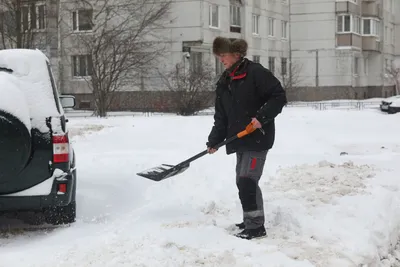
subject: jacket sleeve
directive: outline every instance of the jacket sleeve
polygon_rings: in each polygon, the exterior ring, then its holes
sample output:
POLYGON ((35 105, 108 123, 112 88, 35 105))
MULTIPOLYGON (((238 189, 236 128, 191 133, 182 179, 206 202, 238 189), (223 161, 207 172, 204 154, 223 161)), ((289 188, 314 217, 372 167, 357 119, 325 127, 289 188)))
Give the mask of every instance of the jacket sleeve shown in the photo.
POLYGON ((275 119, 276 116, 282 112, 283 107, 287 104, 287 100, 286 93, 281 84, 279 80, 274 76, 272 72, 265 68, 257 66, 254 71, 254 77, 257 91, 262 98, 265 102, 258 111, 256 115, 256 119, 262 124, 266 124, 271 121, 275 119))
POLYGON ((208 142, 206 143, 207 147, 213 148, 216 145, 221 142, 225 140, 227 133, 227 118, 223 108, 221 98, 217 92, 216 96, 215 105, 214 124, 208 138, 208 142))

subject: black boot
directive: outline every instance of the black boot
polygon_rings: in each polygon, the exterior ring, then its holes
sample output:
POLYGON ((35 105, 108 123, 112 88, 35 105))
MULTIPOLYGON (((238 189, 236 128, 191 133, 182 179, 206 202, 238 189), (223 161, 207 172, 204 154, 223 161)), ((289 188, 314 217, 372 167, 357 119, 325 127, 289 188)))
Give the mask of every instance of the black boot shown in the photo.
POLYGON ((237 237, 250 240, 250 239, 263 237, 266 236, 266 231, 264 226, 260 226, 259 228, 253 229, 245 229, 241 232, 235 235, 237 237))
POLYGON ((243 221, 242 223, 236 224, 234 225, 237 227, 242 230, 245 229, 245 225, 243 221))

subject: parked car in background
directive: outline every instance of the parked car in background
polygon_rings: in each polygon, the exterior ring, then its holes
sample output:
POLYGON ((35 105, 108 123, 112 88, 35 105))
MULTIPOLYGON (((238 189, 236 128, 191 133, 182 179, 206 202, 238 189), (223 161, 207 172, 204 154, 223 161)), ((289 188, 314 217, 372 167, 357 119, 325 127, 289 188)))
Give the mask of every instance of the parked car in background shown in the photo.
POLYGON ((20 49, 0 50, 0 209, 0 213, 18 213, 22 211, 30 211, 42 213, 46 223, 57 225, 75 222, 76 215, 76 193, 77 183, 75 154, 69 139, 67 125, 67 120, 64 115, 64 108, 69 108, 75 106, 75 99, 70 96, 59 96, 48 59, 40 50, 20 49))
POLYGON ((393 96, 386 98, 381 102, 380 107, 381 111, 386 112, 390 111, 389 110, 389 107, 392 103, 394 101, 400 99, 400 95, 395 95, 397 96, 393 96))

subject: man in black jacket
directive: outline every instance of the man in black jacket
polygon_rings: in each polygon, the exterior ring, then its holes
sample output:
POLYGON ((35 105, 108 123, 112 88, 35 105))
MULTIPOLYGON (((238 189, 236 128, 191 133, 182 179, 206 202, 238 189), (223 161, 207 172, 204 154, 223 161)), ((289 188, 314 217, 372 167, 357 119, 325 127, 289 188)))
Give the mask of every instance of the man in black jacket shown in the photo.
POLYGON ((274 119, 280 113, 287 102, 286 94, 277 78, 266 68, 245 58, 248 47, 247 42, 242 39, 229 39, 222 37, 217 37, 213 43, 213 52, 224 65, 226 69, 217 83, 216 90, 214 124, 208 138, 207 147, 210 154, 216 152, 215 145, 243 130, 251 121, 257 130, 246 136, 227 144, 226 149, 227 154, 237 153, 236 182, 243 211, 243 222, 235 225, 243 231, 236 235, 241 238, 250 239, 265 236, 266 232, 264 225, 265 221, 262 192, 258 184, 263 172, 267 153, 273 146, 275 138, 275 128, 274 119))

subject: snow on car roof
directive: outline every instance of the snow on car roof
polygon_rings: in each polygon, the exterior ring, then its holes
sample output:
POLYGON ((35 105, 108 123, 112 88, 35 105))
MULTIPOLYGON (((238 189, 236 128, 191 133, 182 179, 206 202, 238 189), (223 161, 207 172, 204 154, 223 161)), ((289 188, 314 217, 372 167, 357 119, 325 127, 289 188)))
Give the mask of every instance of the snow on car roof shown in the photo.
MULTIPOLYGON (((18 79, 20 85, 20 89, 24 94, 27 101, 32 122, 32 127, 46 131, 45 118, 51 116, 59 116, 60 114, 56 105, 50 78, 47 65, 48 58, 40 50, 24 49, 8 49, 4 50, 0 50, 0 68, 12 69, 12 75, 18 79)), ((7 76, 1 75, 2 79, 7 76)))
POLYGON ((395 99, 392 101, 390 106, 395 107, 400 107, 400 95, 399 97, 395 99))

